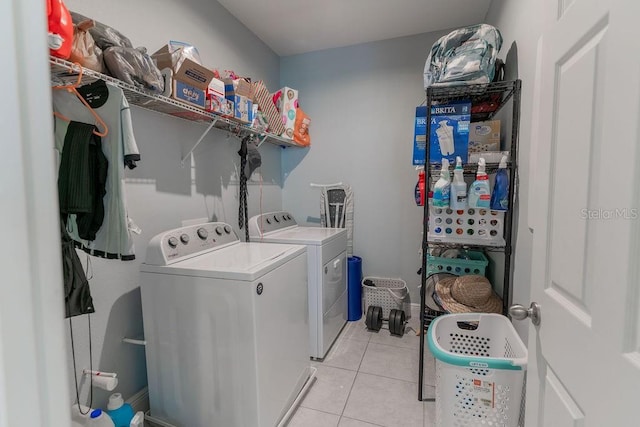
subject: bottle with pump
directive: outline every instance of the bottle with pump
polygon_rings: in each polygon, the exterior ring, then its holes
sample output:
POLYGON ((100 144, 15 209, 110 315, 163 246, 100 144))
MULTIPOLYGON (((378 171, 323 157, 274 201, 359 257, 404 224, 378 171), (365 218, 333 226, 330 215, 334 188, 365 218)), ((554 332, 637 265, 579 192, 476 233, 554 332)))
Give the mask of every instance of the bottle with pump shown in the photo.
POLYGON ((442 164, 441 175, 437 182, 435 183, 434 187, 432 203, 434 207, 449 207, 450 199, 450 191, 451 181, 449 169, 449 161, 446 159, 442 159, 442 164))
POLYGON ((505 211, 508 209, 509 199, 508 200, 509 192, 509 181, 506 168, 507 166, 507 157, 503 156, 500 162, 498 171, 496 175, 490 206, 492 210, 505 211))
POLYGON ((456 159, 456 165, 452 175, 454 175, 450 193, 450 207, 454 210, 464 210, 467 206, 467 185, 464 179, 462 161, 459 155, 456 159))
POLYGON ((489 178, 485 171, 486 163, 484 158, 480 158, 478 162, 478 167, 476 179, 472 184, 469 190, 469 195, 468 199, 469 207, 474 208, 484 208, 489 209, 491 200, 491 191, 489 182, 489 178))

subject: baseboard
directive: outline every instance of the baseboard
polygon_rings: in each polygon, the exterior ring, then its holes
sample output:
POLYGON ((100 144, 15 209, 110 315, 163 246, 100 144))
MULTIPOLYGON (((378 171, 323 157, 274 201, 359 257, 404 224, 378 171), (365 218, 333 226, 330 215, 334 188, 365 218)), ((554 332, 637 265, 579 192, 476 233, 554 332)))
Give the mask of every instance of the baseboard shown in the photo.
POLYGON ((145 387, 126 400, 127 404, 128 403, 132 406, 134 413, 141 411, 145 414, 150 408, 148 387, 145 387))

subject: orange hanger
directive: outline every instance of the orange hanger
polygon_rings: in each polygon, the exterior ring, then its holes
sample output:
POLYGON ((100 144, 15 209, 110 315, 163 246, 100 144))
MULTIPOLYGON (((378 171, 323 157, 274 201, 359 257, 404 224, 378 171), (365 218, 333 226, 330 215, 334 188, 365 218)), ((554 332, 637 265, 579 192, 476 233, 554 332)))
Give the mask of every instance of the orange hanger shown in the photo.
MULTIPOLYGON (((70 92, 75 94, 80 101, 87 107, 97 122, 103 130, 103 132, 99 132, 96 130, 93 131, 94 134, 98 136, 103 137, 107 136, 108 132, 108 128, 106 124, 90 105, 86 101, 77 90, 77 88, 80 84, 82 80, 83 70, 79 63, 74 63, 74 65, 77 65, 79 70, 78 80, 75 84, 71 85, 53 86, 52 89, 59 90, 66 90, 70 92)), ((57 112, 52 113, 57 117, 68 122, 72 120, 57 112)))

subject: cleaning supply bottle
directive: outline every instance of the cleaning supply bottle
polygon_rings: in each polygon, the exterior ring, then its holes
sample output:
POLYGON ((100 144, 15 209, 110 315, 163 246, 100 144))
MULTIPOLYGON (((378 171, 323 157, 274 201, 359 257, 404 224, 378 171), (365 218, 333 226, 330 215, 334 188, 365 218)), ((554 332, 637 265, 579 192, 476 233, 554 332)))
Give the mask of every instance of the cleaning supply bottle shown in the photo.
POLYGON ((415 199, 417 206, 424 206, 425 196, 425 171, 422 169, 419 173, 419 179, 416 185, 415 190, 415 199))
POLYGON ((453 181, 451 185, 450 196, 450 205, 453 210, 464 210, 467 206, 467 185, 464 179, 462 161, 459 155, 456 159, 456 165, 453 174, 453 181))
POLYGON ((129 427, 130 423, 134 416, 134 412, 131 406, 127 403, 125 403, 121 393, 114 393, 109 398, 107 409, 107 413, 112 420, 116 427, 129 427))
POLYGON ((442 164, 441 175, 437 182, 435 183, 434 187, 432 203, 434 207, 449 207, 450 197, 450 190, 451 180, 449 170, 449 161, 446 159, 442 159, 442 164))
POLYGON ((509 199, 509 181, 506 168, 507 166, 507 157, 503 156, 500 162, 498 171, 496 175, 490 206, 492 210, 505 211, 508 209, 509 199))
POLYGON ((95 409, 91 414, 87 424, 88 427, 115 427, 114 423, 110 417, 100 409, 95 409))
POLYGON ((490 209, 491 191, 489 182, 489 178, 485 171, 486 163, 484 158, 480 158, 478 162, 478 167, 476 179, 472 184, 469 190, 469 195, 468 199, 469 207, 474 208, 483 208, 490 209))

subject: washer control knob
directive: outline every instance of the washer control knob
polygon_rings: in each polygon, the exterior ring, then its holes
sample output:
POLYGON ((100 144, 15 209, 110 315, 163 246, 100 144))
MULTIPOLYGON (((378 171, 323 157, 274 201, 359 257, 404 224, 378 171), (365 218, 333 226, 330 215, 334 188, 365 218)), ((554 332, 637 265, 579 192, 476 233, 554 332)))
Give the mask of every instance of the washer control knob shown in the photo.
POLYGON ((170 237, 168 240, 168 245, 172 248, 176 248, 178 244, 178 239, 174 237, 170 237))
POLYGON ((279 223, 280 221, 277 216, 278 215, 274 215, 273 218, 275 221, 279 223))
POLYGON ((200 239, 205 240, 208 236, 208 232, 207 230, 203 228, 199 228, 197 231, 197 234, 200 239))
POLYGON ((271 219, 270 218, 266 218, 265 220, 267 224, 271 224, 271 219))
POLYGON ((223 228, 221 226, 217 226, 215 229, 215 231, 218 236, 222 236, 223 232, 223 228))
POLYGON ((187 245, 190 239, 189 235, 185 234, 183 234, 180 236, 180 240, 183 244, 187 245))
POLYGON ((227 234, 231 234, 231 227, 229 225, 225 225, 224 228, 225 233, 227 234))

